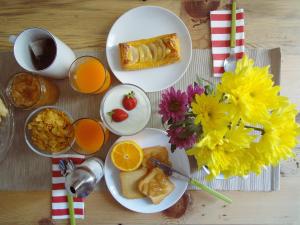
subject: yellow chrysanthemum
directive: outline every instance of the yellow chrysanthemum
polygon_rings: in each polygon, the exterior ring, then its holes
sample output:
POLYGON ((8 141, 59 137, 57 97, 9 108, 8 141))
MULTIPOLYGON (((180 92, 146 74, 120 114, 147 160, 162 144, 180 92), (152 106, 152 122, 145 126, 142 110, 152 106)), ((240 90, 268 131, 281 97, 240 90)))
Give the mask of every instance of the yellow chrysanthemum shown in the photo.
POLYGON ((204 132, 199 136, 199 140, 192 148, 187 151, 187 155, 193 155, 197 161, 198 167, 208 166, 211 173, 208 177, 210 180, 221 173, 226 177, 247 175, 251 172, 260 173, 262 167, 266 165, 277 165, 280 160, 294 156, 293 149, 297 143, 297 137, 300 132, 299 126, 295 120, 297 113, 295 106, 290 103, 286 97, 279 96, 279 87, 273 85, 272 76, 269 72, 269 67, 255 67, 253 60, 249 59, 245 56, 242 60, 238 61, 236 71, 224 73, 221 82, 217 87, 215 94, 209 95, 197 95, 191 105, 192 111, 196 117, 194 123, 202 126, 204 132), (254 126, 253 129, 260 130, 260 135, 254 133, 252 129, 249 129, 249 125, 254 126))
POLYGON ((236 175, 243 175, 248 174, 251 169, 251 162, 253 161, 253 157, 251 155, 248 151, 251 143, 256 137, 248 134, 252 131, 246 128, 241 125, 230 129, 212 130, 201 139, 194 147, 187 151, 187 155, 193 155, 197 161, 198 166, 199 168, 205 165, 209 167, 211 174, 207 177, 210 179, 218 175, 222 172, 226 177, 236 175))
POLYGON ((197 95, 196 94, 195 99, 191 104, 192 110, 196 117, 194 122, 197 126, 200 122, 201 123, 204 133, 206 133, 211 130, 218 129, 225 127, 228 125, 229 121, 228 113, 229 105, 224 104, 219 102, 219 98, 215 96, 211 95, 207 95, 201 94, 203 95, 197 95))
POLYGON ((235 117, 237 120, 241 118, 244 122, 253 123, 263 122, 269 119, 270 115, 269 111, 278 108, 285 102, 283 98, 278 95, 280 89, 279 86, 274 86, 274 82, 272 80, 272 76, 269 72, 269 67, 253 67, 254 62, 245 55, 237 64, 236 72, 225 72, 220 83, 217 87, 217 92, 223 94, 228 98, 228 102, 233 104, 235 107, 235 117))
POLYGON ((261 164, 266 165, 277 165, 282 159, 286 159, 294 156, 293 148, 297 145, 297 137, 299 134, 299 125, 295 122, 295 118, 297 114, 297 110, 295 109, 295 105, 291 104, 286 107, 273 111, 268 122, 264 124, 264 132, 261 137, 258 143, 253 143, 252 149, 252 153, 255 157, 257 159, 257 163, 261 162, 261 164))

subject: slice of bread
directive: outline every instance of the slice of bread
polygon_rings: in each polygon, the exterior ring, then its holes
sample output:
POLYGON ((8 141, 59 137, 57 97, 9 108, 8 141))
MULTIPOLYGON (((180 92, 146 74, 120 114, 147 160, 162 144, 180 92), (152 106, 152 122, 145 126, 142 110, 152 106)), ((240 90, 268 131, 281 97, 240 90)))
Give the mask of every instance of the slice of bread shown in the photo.
POLYGON ((154 204, 158 204, 173 191, 175 187, 174 185, 164 173, 161 169, 157 168, 154 168, 148 175, 139 182, 138 187, 139 191, 145 195, 150 198, 150 199, 154 204))
POLYGON ((122 195, 127 198, 132 199, 141 198, 145 197, 138 189, 138 184, 141 179, 147 174, 147 169, 145 168, 140 168, 140 169, 133 171, 127 172, 121 171, 119 175, 120 176, 120 180, 122 195))
POLYGON ((167 147, 159 146, 155 146, 151 147, 143 148, 144 154, 143 163, 142 161, 142 166, 149 169, 153 169, 154 167, 150 160, 148 159, 153 158, 154 158, 162 162, 171 166, 171 162, 170 164, 169 159, 168 150, 165 148, 167 147))

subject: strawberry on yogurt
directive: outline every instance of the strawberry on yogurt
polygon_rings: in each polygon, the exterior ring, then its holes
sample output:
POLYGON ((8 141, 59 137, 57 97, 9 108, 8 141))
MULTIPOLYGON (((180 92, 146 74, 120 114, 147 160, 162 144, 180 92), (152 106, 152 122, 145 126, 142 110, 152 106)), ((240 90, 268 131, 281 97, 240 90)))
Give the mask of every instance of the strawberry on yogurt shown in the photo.
POLYGON ((138 87, 134 85, 126 84, 122 84, 114 87, 109 90, 105 95, 102 100, 100 107, 100 114, 101 118, 105 125, 111 132, 121 136, 132 135, 137 133, 141 131, 146 127, 151 116, 151 106, 150 101, 148 97, 144 91, 138 87), (123 109, 128 115, 128 117, 120 122, 114 122, 109 114, 115 109, 123 109), (130 110, 125 109, 123 103, 124 95, 130 93, 133 92, 136 103, 135 107, 130 110))

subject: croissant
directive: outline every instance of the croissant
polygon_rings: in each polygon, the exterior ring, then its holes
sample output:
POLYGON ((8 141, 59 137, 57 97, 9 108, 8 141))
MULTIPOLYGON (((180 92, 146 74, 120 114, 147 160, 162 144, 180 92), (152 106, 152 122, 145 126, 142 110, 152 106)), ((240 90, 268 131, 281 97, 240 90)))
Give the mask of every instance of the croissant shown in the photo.
POLYGON ((120 55, 120 59, 121 65, 124 70, 138 70, 147 68, 158 67, 160 66, 174 63, 180 60, 180 48, 179 39, 175 33, 171 34, 168 34, 155 37, 122 43, 119 44, 120 55))

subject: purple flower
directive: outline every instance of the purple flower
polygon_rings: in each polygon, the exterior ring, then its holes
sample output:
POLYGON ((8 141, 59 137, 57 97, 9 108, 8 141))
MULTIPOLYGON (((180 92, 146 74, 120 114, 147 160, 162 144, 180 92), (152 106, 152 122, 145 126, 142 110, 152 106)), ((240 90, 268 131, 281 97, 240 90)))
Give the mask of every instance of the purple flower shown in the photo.
POLYGON ((205 91, 205 89, 201 86, 199 86, 195 81, 194 85, 189 85, 187 89, 188 98, 188 102, 189 104, 193 101, 196 94, 200 95, 204 93, 205 91))
POLYGON ((172 86, 170 89, 163 92, 162 94, 162 98, 159 105, 159 112, 162 116, 163 123, 169 120, 170 118, 174 122, 176 122, 184 119, 185 118, 185 114, 187 110, 188 102, 188 97, 186 93, 179 90, 176 91, 172 86))
POLYGON ((195 144, 196 140, 196 135, 194 132, 190 132, 186 129, 188 128, 180 127, 176 127, 178 128, 171 128, 167 130, 168 136, 170 138, 169 142, 173 145, 176 145, 176 147, 184 149, 186 149, 190 148, 195 144))

